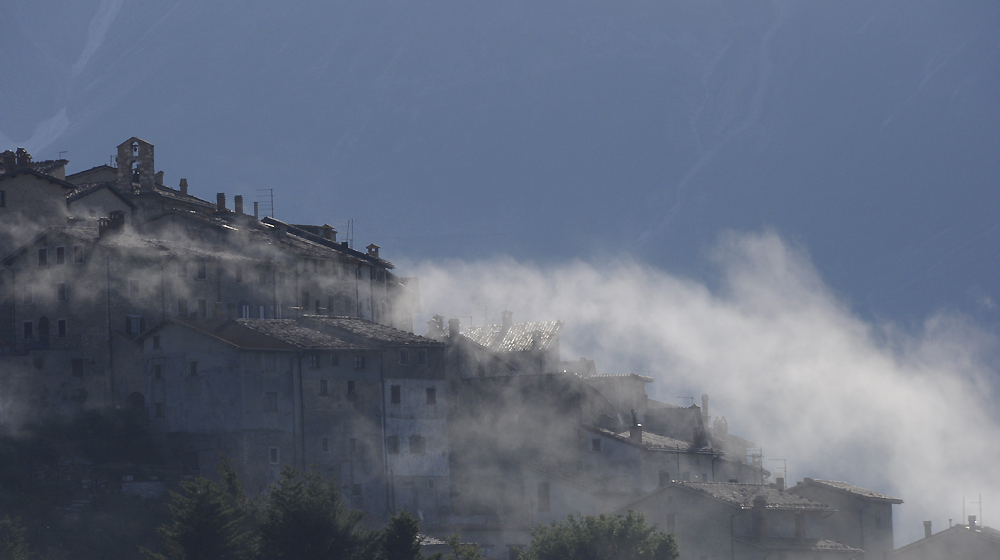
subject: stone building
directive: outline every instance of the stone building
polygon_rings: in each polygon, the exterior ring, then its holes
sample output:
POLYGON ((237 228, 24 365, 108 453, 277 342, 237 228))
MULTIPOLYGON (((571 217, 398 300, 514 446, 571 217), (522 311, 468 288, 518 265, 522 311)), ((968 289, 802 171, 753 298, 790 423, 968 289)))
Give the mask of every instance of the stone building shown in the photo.
POLYGON ((130 371, 123 383, 128 386, 127 405, 147 407, 157 430, 164 435, 170 449, 204 472, 210 472, 221 451, 232 458, 248 490, 263 492, 286 465, 300 469, 315 468, 339 483, 345 496, 355 508, 383 516, 401 507, 432 523, 449 513, 450 484, 446 415, 449 398, 444 372, 444 348, 442 343, 360 319, 341 317, 306 317, 298 319, 168 319, 144 332, 135 341, 141 350, 141 369, 130 371))
POLYGON ((941 559, 958 560, 1000 560, 1000 531, 977 524, 976 516, 972 515, 968 519, 968 525, 955 525, 933 534, 930 520, 924 522, 925 538, 895 550, 888 558, 895 560, 937 560, 941 559))
POLYGON ((837 510, 823 523, 822 536, 864 551, 860 558, 871 560, 882 560, 890 555, 894 549, 892 506, 901 504, 902 500, 849 484, 845 482, 804 478, 802 482, 789 489, 790 492, 812 500, 825 503, 837 510))
POLYGON ((563 325, 561 321, 513 323, 511 311, 506 310, 502 312, 502 323, 498 325, 471 326, 463 334, 468 339, 502 356, 508 362, 514 365, 521 373, 553 373, 559 371, 560 358, 559 335, 563 325))

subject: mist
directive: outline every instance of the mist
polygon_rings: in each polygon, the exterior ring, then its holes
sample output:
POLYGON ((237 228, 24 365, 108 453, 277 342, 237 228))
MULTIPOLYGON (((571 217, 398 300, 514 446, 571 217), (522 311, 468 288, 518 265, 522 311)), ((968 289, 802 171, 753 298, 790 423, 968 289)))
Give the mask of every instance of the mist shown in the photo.
MULTIPOLYGON (((917 329, 861 319, 818 275, 805 248, 794 246, 773 231, 723 234, 708 256, 718 275, 712 282, 695 281, 634 261, 578 261, 539 265, 502 258, 476 261, 416 262, 406 267, 421 278, 423 317, 414 324, 422 335, 422 321, 437 313, 475 324, 496 320, 504 307, 514 310, 514 321, 559 319, 565 322, 561 340, 563 359, 593 358, 600 373, 638 372, 657 379, 648 389, 651 398, 676 404, 691 404, 680 397, 710 394, 710 415, 727 417, 731 431, 762 445, 766 468, 779 474, 785 460, 791 485, 805 477, 843 480, 904 499, 894 512, 897 547, 922 537, 922 520, 932 520, 937 531, 962 517, 962 496, 971 503, 981 492, 986 525, 999 512, 994 501, 1000 493, 992 465, 1000 464, 1000 448, 994 439, 1000 424, 990 404, 994 392, 996 336, 968 317, 946 309, 927 317, 917 329)), ((978 505, 967 505, 967 514, 979 514, 978 505)))

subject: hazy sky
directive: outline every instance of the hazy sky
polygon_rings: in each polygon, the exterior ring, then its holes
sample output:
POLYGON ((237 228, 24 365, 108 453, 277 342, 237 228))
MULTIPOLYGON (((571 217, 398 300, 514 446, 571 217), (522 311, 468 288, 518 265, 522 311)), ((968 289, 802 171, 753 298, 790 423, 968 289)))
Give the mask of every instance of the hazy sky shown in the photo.
MULTIPOLYGON (((377 242, 388 259, 413 264, 399 272, 510 268, 565 273, 577 258, 614 279, 624 269, 697 286, 726 306, 744 299, 725 297, 733 262, 720 267, 718 247, 729 239, 768 239, 774 251, 792 251, 836 311, 826 315, 866 331, 853 350, 905 363, 924 342, 932 331, 951 341, 961 332, 958 355, 975 355, 975 375, 995 379, 995 333, 1000 321, 1000 184, 1000 4, 991 0, 793 2, 555 2, 274 2, 166 0, 6 0, 0 6, 0 148, 25 146, 40 160, 66 151, 71 173, 107 162, 116 145, 134 135, 156 144, 156 162, 170 186, 187 177, 193 193, 212 201, 216 191, 256 198, 258 188, 274 188, 276 217, 293 222, 342 224, 355 217, 358 247, 377 242)), ((685 383, 696 370, 713 383, 727 383, 723 373, 691 368, 673 339, 655 351, 642 346, 627 364, 673 357, 685 383)), ((520 299, 506 293, 490 296, 524 316, 586 320, 585 316, 541 317, 565 309, 546 306, 525 289, 520 299)), ((894 381, 943 361, 937 355, 914 366, 884 368, 894 381)), ((960 412, 961 389, 941 412, 960 412)), ((774 262, 753 260, 767 279, 774 262)), ((732 332, 707 320, 707 332, 732 332)), ((474 315, 473 301, 455 313, 474 315)), ((764 299, 783 310, 789 301, 764 299)), ((936 418, 957 426, 964 418, 936 418)))

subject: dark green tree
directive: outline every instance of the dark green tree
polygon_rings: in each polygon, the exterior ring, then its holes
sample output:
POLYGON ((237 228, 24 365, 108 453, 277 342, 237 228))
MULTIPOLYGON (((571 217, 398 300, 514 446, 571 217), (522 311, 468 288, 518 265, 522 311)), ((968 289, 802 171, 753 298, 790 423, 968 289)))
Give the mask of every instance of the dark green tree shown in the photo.
POLYGON ((565 521, 533 529, 530 549, 521 555, 522 560, 676 560, 678 553, 674 537, 659 531, 654 527, 647 526, 641 514, 630 511, 624 515, 610 515, 586 516, 578 519, 571 515, 565 521))
POLYGON ((0 521, 0 560, 26 560, 29 556, 29 548, 24 536, 25 528, 20 525, 20 518, 12 518, 5 516, 0 521))
POLYGON ((363 529, 360 525, 363 513, 346 508, 336 487, 323 481, 319 473, 313 472, 302 474, 287 466, 282 472, 279 481, 270 491, 266 500, 259 530, 259 548, 261 556, 269 560, 329 560, 368 559, 377 553, 378 534, 363 529))
POLYGON ((451 551, 445 560, 487 560, 483 554, 480 547, 474 543, 462 543, 460 531, 447 538, 447 542, 451 551))
POLYGON ((404 510, 400 510, 392 516, 386 526, 382 531, 379 545, 380 553, 379 560, 420 560, 424 558, 421 552, 421 547, 418 534, 419 530, 418 520, 404 510))
POLYGON ((171 522, 159 528, 165 555, 143 550, 147 557, 157 560, 238 560, 248 558, 251 553, 250 536, 243 528, 244 519, 227 494, 219 485, 207 479, 200 477, 181 483, 181 492, 171 492, 172 502, 169 506, 172 518, 171 522))

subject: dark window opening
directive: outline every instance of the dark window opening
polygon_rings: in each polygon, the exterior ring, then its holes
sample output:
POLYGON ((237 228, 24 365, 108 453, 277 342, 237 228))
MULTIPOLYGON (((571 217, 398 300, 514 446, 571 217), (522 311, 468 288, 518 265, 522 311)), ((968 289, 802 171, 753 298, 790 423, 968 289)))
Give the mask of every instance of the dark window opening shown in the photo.
POLYGON ((538 512, 550 512, 550 487, 548 482, 542 482, 537 484, 537 494, 538 512))
POLYGON ((419 435, 411 435, 409 438, 409 448, 411 454, 421 454, 421 455, 425 453, 425 440, 423 436, 419 435))
POLYGON ((436 405, 436 387, 430 387, 426 389, 426 405, 436 405))
POLYGON ((332 356, 332 366, 336 367, 339 366, 339 356, 337 353, 333 353, 332 356))
POLYGON ((189 375, 193 377, 198 375, 198 362, 196 361, 191 361, 189 364, 189 375))
POLYGON ((242 267, 238 266, 235 269, 235 282, 238 283, 242 283, 243 281, 243 271, 242 267))
POLYGON ((391 404, 401 404, 401 385, 391 385, 390 390, 390 400, 391 404))
POLYGON ((43 267, 48 266, 47 249, 38 249, 37 253, 38 265, 39 267, 43 267))
POLYGON ((387 436, 387 442, 388 454, 395 455, 399 454, 399 440, 398 436, 387 436))
POLYGON ((427 365, 427 351, 423 349, 417 350, 417 361, 418 365, 427 365))
POLYGON ((61 265, 65 264, 65 247, 56 247, 55 251, 56 261, 56 265, 61 265))
POLYGON ((329 395, 328 390, 328 381, 326 380, 320 380, 319 394, 323 396, 329 395))
POLYGON ((145 331, 145 322, 144 317, 138 316, 126 316, 125 328, 126 334, 140 334, 145 331))
POLYGON ((0 207, 4 207, 6 206, 5 195, 5 191, 1 190, 0 191, 0 207))
POLYGON ((355 369, 365 369, 365 356, 355 356, 355 369))
POLYGON ((313 354, 309 356, 309 364, 310 368, 319 368, 320 366, 320 359, 319 355, 313 354))
POLYGON ((347 394, 349 398, 353 398, 356 394, 356 384, 354 380, 347 380, 347 394))
POLYGON ((82 246, 73 246, 73 264, 82 264, 84 261, 84 257, 83 250, 82 246))
POLYGON ((269 450, 269 462, 272 464, 278 464, 280 460, 280 451, 278 447, 271 447, 269 450))
POLYGON ((399 350, 399 365, 410 365, 410 358, 409 351, 405 350, 399 350))

